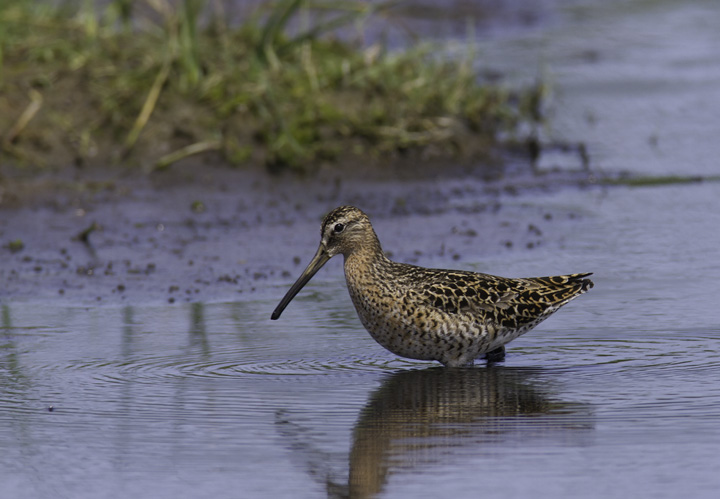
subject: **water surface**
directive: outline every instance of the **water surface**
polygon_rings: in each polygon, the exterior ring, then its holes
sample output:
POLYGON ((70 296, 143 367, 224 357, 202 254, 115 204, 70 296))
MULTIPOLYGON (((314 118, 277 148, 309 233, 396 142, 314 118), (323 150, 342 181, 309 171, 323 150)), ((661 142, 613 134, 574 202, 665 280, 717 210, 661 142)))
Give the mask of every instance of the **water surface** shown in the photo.
POLYGON ((0 467, 11 479, 3 486, 28 497, 50 494, 62 497, 197 496, 197 492, 247 497, 263 495, 306 497, 434 496, 440 490, 464 496, 486 490, 488 495, 614 495, 634 491, 666 498, 691 489, 694 497, 709 496, 718 486, 720 431, 720 313, 717 308, 715 256, 720 212, 708 210, 720 194, 720 184, 621 189, 522 198, 527 207, 570 203, 584 208, 585 219, 559 246, 513 251, 466 267, 520 276, 536 270, 595 270, 596 288, 514 343, 504 364, 452 370, 398 359, 375 344, 356 319, 339 274, 330 271, 289 307, 278 323, 267 320, 275 300, 167 307, 73 308, 20 304, 3 305, 0 356, 0 467), (661 209, 667 202, 677 207, 671 215, 661 209))

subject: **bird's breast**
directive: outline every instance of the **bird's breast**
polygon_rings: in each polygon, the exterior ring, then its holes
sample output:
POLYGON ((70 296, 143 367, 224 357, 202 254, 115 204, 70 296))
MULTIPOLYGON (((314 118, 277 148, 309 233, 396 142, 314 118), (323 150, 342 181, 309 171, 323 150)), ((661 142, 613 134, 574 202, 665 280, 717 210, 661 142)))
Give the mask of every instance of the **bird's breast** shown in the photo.
POLYGON ((359 268, 346 262, 345 271, 349 293, 362 324, 376 341, 391 352, 404 357, 423 360, 442 360, 447 356, 484 350, 484 346, 492 341, 484 324, 471 313, 450 314, 434 306, 422 298, 416 289, 397 279, 390 278, 386 275, 377 275, 365 268, 359 268))

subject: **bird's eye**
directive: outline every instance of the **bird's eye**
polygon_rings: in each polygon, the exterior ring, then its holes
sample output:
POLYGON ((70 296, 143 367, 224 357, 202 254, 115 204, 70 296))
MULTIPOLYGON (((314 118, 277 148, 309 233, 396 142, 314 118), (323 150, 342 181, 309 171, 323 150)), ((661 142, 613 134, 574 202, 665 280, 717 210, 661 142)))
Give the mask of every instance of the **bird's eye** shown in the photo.
POLYGON ((339 233, 343 231, 345 227, 345 225, 341 223, 338 223, 334 225, 333 229, 335 233, 339 233))

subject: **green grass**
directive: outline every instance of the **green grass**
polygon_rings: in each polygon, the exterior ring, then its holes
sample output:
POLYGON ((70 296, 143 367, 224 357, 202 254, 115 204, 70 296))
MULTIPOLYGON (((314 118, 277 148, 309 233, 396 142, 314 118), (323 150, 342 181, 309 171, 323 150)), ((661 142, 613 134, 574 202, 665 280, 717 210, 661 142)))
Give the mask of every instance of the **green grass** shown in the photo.
POLYGON ((65 2, 56 7, 42 1, 6 0, 0 5, 0 159, 3 163, 51 168, 73 163, 102 166, 113 163, 142 166, 147 170, 162 169, 190 155, 213 154, 229 165, 262 164, 273 170, 309 171, 324 163, 341 163, 350 158, 383 161, 401 156, 472 157, 523 139, 520 130, 532 129, 542 118, 539 111, 544 85, 517 90, 479 80, 475 70, 475 54, 470 50, 461 58, 447 56, 444 48, 424 43, 394 52, 379 44, 369 45, 347 42, 373 15, 392 6, 338 0, 334 3, 289 0, 277 2, 271 10, 262 10, 240 25, 228 25, 214 1, 186 0, 171 4, 164 0, 115 0, 102 9, 91 0, 65 2), (337 38, 337 29, 350 37, 337 38))
POLYGON ((612 185, 632 187, 648 187, 672 185, 706 182, 715 182, 720 181, 720 177, 716 176, 680 176, 676 175, 656 176, 642 176, 623 176, 615 178, 603 178, 598 181, 604 185, 612 185))

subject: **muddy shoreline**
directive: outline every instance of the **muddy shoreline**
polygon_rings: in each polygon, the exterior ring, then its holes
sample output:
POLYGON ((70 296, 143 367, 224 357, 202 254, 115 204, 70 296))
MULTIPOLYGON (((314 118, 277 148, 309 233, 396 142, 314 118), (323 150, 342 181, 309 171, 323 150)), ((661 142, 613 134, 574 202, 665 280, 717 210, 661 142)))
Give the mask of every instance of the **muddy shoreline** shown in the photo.
MULTIPOLYGON (((249 300, 275 292, 274 287, 288 285, 316 250, 319 220, 329 209, 342 204, 355 204, 370 213, 385 249, 394 259, 423 265, 467 267, 485 255, 505 251, 527 251, 544 244, 557 244, 581 215, 571 211, 561 213, 517 207, 523 193, 587 186, 589 174, 579 171, 538 175, 531 172, 489 179, 487 168, 439 178, 428 170, 413 179, 381 171, 369 178, 329 171, 303 180, 293 176, 270 176, 261 170, 231 170, 190 164, 161 175, 88 177, 54 176, 37 179, 5 179, 0 214, 0 280, 0 302, 26 301, 80 306, 249 300)), ((332 271, 319 278, 341 278, 340 273, 332 271)))

